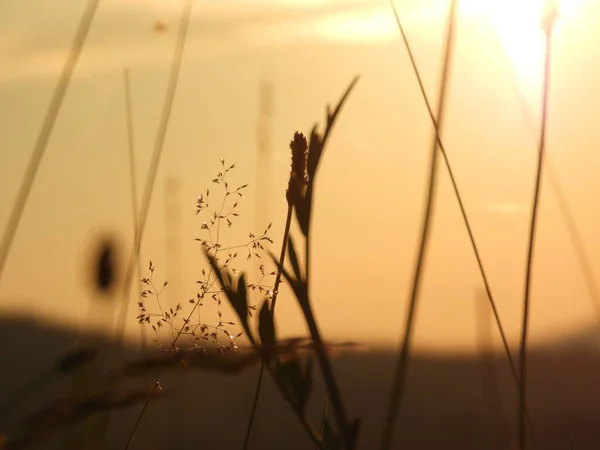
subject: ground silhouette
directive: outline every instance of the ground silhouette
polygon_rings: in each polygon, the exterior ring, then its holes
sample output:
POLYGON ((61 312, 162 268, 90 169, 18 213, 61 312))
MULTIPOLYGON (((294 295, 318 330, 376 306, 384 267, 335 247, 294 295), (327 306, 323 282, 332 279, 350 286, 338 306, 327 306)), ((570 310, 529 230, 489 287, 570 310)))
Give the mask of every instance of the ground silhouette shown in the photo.
MULTIPOLYGON (((417 448, 421 450, 470 450, 514 448, 516 433, 516 393, 504 355, 491 355, 487 357, 448 357, 417 354, 410 368, 406 395, 399 418, 394 448, 417 448)), ((136 436, 133 449, 158 449, 241 448, 258 370, 254 367, 238 375, 224 375, 197 371, 173 372, 163 376, 162 385, 168 396, 152 402, 136 436)), ((591 340, 580 336, 559 346, 531 349, 529 405, 541 448, 548 450, 569 449, 573 438, 578 449, 600 448, 600 434, 597 423, 600 412, 600 354, 586 343, 591 340)), ((0 318, 0 431, 70 387, 69 379, 57 377, 54 369, 60 356, 81 343, 93 343, 103 351, 108 348, 109 341, 97 336, 77 335, 73 330, 26 319, 28 318, 0 318)), ((351 413, 363 418, 359 448, 367 449, 377 447, 394 361, 391 351, 344 352, 335 358, 335 367, 351 413)), ((253 436, 253 448, 307 449, 313 448, 269 379, 265 381, 253 436)), ((110 418, 105 448, 123 448, 141 407, 137 405, 114 412, 110 418)), ((76 448, 80 431, 76 429, 57 434, 40 448, 55 449, 76 448)), ((318 382, 309 411, 317 422, 322 407, 323 389, 318 382)), ((141 358, 140 349, 130 347, 125 349, 124 358, 141 358)), ((155 373, 149 373, 147 379, 138 381, 140 386, 149 386, 155 373)))

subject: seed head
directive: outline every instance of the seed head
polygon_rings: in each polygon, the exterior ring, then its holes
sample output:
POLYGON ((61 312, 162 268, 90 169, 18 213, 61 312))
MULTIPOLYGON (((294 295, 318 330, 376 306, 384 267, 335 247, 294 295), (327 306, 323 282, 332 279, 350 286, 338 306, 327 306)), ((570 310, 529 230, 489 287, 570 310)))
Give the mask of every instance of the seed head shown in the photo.
POLYGON ((304 186, 308 184, 307 166, 308 150, 308 146, 306 138, 303 133, 295 132, 293 140, 290 142, 291 156, 291 172, 290 177, 296 180, 296 181, 300 186, 304 186))

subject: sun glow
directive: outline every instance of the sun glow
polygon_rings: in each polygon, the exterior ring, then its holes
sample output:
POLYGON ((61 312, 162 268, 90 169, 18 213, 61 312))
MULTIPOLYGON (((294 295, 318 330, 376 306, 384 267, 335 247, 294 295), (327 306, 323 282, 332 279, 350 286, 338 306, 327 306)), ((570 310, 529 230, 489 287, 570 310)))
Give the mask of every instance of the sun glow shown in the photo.
POLYGON ((543 17, 555 8, 557 15, 552 31, 553 35, 560 31, 560 23, 563 18, 572 17, 575 13, 583 0, 461 0, 460 5, 463 15, 474 17, 487 23, 499 37, 504 50, 514 66, 515 70, 528 78, 539 75, 541 68, 541 63, 545 53, 545 36, 543 26, 543 17))

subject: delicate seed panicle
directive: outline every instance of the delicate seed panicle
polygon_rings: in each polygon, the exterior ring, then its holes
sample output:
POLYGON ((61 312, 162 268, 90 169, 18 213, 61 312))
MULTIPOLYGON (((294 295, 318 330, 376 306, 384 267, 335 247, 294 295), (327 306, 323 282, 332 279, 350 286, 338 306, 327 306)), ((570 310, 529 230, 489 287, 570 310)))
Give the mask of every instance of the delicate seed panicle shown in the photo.
MULTIPOLYGON (((149 276, 140 279, 145 288, 141 292, 141 298, 138 303, 139 313, 136 318, 137 323, 153 330, 155 337, 154 341, 162 351, 180 351, 178 335, 187 335, 193 348, 216 345, 220 351, 237 351, 237 345, 233 341, 237 338, 225 327, 238 325, 227 318, 227 312, 223 310, 222 297, 225 293, 225 289, 214 287, 216 276, 214 271, 201 270, 202 277, 196 281, 198 288, 195 296, 188 299, 184 306, 179 304, 174 308, 166 308, 159 297, 168 285, 168 281, 161 281, 162 285, 156 282, 154 278, 155 267, 152 261, 148 261, 149 276), (205 299, 215 301, 217 323, 213 325, 201 321, 199 314, 205 299), (166 330, 177 332, 170 346, 164 347, 160 339, 161 334, 166 330), (152 308, 148 302, 150 298, 154 298, 157 308, 152 308), (193 313, 198 311, 197 320, 193 313)), ((193 239, 201 244, 205 253, 211 252, 219 270, 226 270, 234 277, 242 276, 240 270, 234 267, 239 255, 236 248, 245 248, 249 258, 260 258, 267 245, 274 242, 267 234, 271 228, 270 223, 263 233, 257 235, 250 233, 250 239, 241 245, 225 246, 219 240, 219 227, 236 225, 234 219, 240 216, 238 207, 242 193, 249 185, 245 183, 234 189, 228 179, 230 171, 237 167, 234 163, 229 165, 221 158, 222 169, 213 180, 223 192, 221 207, 213 210, 208 203, 209 191, 199 194, 196 199, 196 213, 199 217, 201 232, 206 235, 193 239)), ((303 152, 306 152, 306 141, 299 132, 296 139, 300 157, 296 162, 297 170, 301 171, 300 177, 306 178, 306 164, 302 159, 303 152)), ((262 277, 268 274, 263 264, 261 272, 262 277)), ((271 287, 264 286, 265 292, 271 287)))

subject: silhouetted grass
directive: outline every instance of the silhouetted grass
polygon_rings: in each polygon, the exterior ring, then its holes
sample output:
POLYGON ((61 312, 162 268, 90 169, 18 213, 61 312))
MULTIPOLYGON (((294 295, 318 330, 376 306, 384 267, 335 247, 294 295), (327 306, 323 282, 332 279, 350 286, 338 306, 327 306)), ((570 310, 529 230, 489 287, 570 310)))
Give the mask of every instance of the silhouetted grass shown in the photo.
POLYGON ((551 37, 554 19, 557 13, 557 4, 552 11, 545 11, 545 16, 541 19, 546 38, 546 45, 543 90, 541 110, 541 120, 540 139, 533 198, 532 200, 530 226, 528 240, 528 245, 523 306, 523 314, 520 347, 520 378, 518 412, 519 424, 519 450, 525 450, 526 444, 526 417, 527 369, 527 345, 531 287, 534 249, 537 226, 538 210, 541 188, 541 184, 546 148, 546 138, 549 92, 551 53, 551 37))
MULTIPOLYGON (((260 397, 265 368, 264 361, 260 368, 251 411, 249 418, 247 429, 244 442, 244 449, 249 448, 250 439, 260 397)), ((284 265, 292 218, 293 208, 293 204, 288 199, 288 205, 284 231, 282 240, 282 244, 279 261, 280 266, 284 265)), ((277 269, 277 273, 273 289, 271 305, 271 314, 274 320, 275 307, 280 285, 281 277, 281 271, 277 269)))
POLYGON ((429 168, 428 186, 419 245, 411 287, 411 292, 409 297, 407 318, 398 361, 394 376, 386 420, 383 429, 381 446, 382 450, 389 449, 392 443, 394 427, 404 390, 410 355, 410 348, 416 310, 419 297, 421 282, 421 277, 427 255, 431 220, 433 216, 436 196, 437 180, 437 163, 440 131, 443 123, 446 101, 446 93, 449 77, 453 52, 454 39, 458 4, 457 0, 452 0, 449 15, 446 35, 444 60, 440 83, 439 100, 437 114, 437 124, 434 128, 429 168))
MULTIPOLYGON (((447 153, 440 136, 438 123, 434 115, 409 43, 393 0, 389 0, 394 14, 397 25, 408 53, 412 67, 417 79, 428 113, 436 131, 437 144, 442 154, 461 212, 477 262, 484 286, 504 348, 516 386, 519 387, 521 383, 519 374, 504 330, 483 263, 466 211, 447 153)), ((590 265, 586 263, 585 253, 581 250, 582 246, 577 244, 581 241, 567 204, 562 196, 558 195, 560 191, 555 181, 553 185, 562 206, 561 210, 569 228, 569 233, 574 242, 580 263, 585 273, 587 281, 593 296, 596 292, 589 270, 585 270, 590 265)), ((531 433, 531 438, 536 448, 538 447, 536 434, 526 405, 524 405, 524 416, 531 433)))
POLYGON ((121 303, 121 308, 118 319, 117 328, 117 343, 122 341, 127 315, 131 285, 136 264, 138 251, 143 237, 157 174, 163 151, 164 144, 177 88, 190 19, 193 0, 185 0, 182 5, 181 15, 177 40, 170 71, 168 83, 153 150, 152 157, 143 193, 138 219, 136 223, 137 233, 126 272, 121 303))
MULTIPOLYGON (((133 108, 131 96, 131 87, 129 70, 125 69, 124 76, 125 105, 128 145, 129 177, 131 198, 132 214, 133 235, 135 247, 135 270, 137 278, 137 286, 139 291, 141 291, 141 281, 142 277, 140 255, 140 248, 138 210, 138 195, 136 171, 137 166, 135 155, 135 143, 133 119, 133 108)), ((144 351, 147 345, 145 328, 142 328, 142 333, 141 337, 144 351)))
POLYGON ((262 352, 263 360, 244 444, 247 449, 258 402, 264 367, 269 370, 281 393, 293 410, 315 445, 320 448, 339 448, 354 449, 357 441, 359 421, 350 421, 347 414, 325 346, 310 303, 309 284, 309 258, 311 219, 316 174, 328 138, 340 110, 359 77, 352 82, 333 112, 328 111, 325 131, 321 135, 314 126, 308 142, 303 134, 296 133, 290 145, 292 152, 292 166, 287 190, 288 210, 281 255, 278 259, 271 253, 272 261, 278 266, 276 284, 270 307, 268 296, 263 302, 259 315, 258 337, 252 332, 249 323, 246 286, 243 274, 235 284, 235 275, 228 270, 223 274, 214 256, 207 252, 211 266, 237 315, 250 342, 262 352), (297 355, 290 359, 275 358, 264 350, 277 346, 274 310, 281 273, 286 278, 301 308, 313 342, 316 355, 336 419, 337 432, 323 415, 321 433, 317 433, 306 414, 306 409, 312 390, 312 357, 303 360, 297 355), (306 251, 304 261, 305 268, 301 268, 297 252, 289 232, 292 209, 295 213, 296 221, 304 237, 306 251), (294 273, 288 272, 283 265, 286 249, 294 273))
POLYGON ((0 281, 3 274, 5 265, 17 231, 40 165, 44 155, 67 90, 83 47, 94 19, 100 0, 90 0, 84 12, 70 50, 47 111, 24 176, 12 208, 7 225, 0 242, 0 281))

